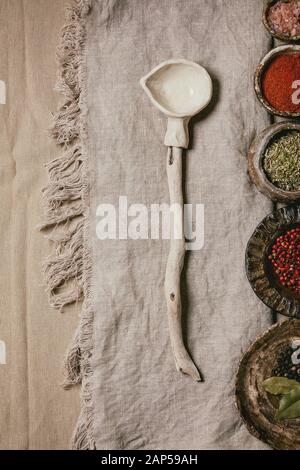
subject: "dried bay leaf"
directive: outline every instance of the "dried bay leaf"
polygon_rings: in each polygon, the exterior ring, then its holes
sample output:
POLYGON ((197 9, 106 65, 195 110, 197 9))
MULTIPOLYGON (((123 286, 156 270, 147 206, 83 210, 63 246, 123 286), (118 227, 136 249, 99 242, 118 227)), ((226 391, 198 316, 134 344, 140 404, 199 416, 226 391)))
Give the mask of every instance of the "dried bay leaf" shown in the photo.
POLYGON ((275 415, 276 419, 280 420, 287 419, 292 419, 300 417, 300 387, 296 387, 288 393, 283 396, 280 402, 279 409, 275 415))
POLYGON ((298 387, 300 391, 300 383, 294 380, 288 379, 284 377, 273 377, 266 379, 262 384, 264 390, 271 394, 278 395, 283 395, 287 394, 293 390, 294 389, 298 387))

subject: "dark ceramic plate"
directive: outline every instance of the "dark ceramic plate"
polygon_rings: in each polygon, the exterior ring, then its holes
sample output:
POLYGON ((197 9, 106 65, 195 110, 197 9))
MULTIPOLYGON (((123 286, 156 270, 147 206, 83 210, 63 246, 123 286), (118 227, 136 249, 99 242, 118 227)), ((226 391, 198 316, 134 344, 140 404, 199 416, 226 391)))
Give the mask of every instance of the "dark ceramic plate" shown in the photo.
POLYGON ((278 354, 285 348, 290 345, 293 340, 300 337, 300 320, 287 320, 280 324, 275 325, 253 343, 249 349, 242 358, 237 375, 236 386, 236 403, 247 429, 256 437, 269 445, 275 449, 284 450, 300 450, 300 418, 277 421, 275 415, 279 402, 278 398, 268 394, 262 387, 263 381, 272 376, 272 370, 276 365, 278 358, 278 354))
POLYGON ((263 219, 252 235, 248 243, 246 250, 246 273, 251 286, 256 294, 267 306, 281 314, 289 317, 300 318, 300 296, 295 294, 287 288, 280 285, 275 274, 268 258, 269 252, 276 238, 288 230, 295 227, 300 226, 300 204, 295 204, 283 208, 273 212, 263 219))

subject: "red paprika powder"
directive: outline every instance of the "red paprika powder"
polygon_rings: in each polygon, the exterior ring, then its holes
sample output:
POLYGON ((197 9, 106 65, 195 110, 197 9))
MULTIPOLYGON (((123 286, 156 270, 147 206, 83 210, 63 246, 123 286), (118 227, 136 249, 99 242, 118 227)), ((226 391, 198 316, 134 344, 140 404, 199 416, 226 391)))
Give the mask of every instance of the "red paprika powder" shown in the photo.
POLYGON ((278 111, 287 112, 300 112, 300 56, 295 53, 291 54, 280 54, 270 63, 265 72, 262 79, 262 89, 264 97, 269 104, 278 111))

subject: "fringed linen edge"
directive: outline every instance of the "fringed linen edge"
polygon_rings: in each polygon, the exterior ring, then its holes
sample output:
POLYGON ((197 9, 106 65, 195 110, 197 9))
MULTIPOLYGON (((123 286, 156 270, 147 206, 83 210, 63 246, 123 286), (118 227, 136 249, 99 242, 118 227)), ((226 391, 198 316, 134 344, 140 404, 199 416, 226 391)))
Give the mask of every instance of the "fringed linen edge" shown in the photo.
POLYGON ((73 0, 71 6, 67 8, 66 23, 62 30, 60 43, 57 50, 57 58, 59 70, 56 89, 63 97, 63 101, 54 116, 54 124, 52 130, 52 136, 63 149, 63 154, 47 164, 49 183, 42 191, 42 203, 44 211, 44 221, 40 226, 40 230, 47 230, 49 239, 54 243, 54 253, 45 260, 44 267, 45 281, 51 306, 62 311, 66 305, 84 299, 79 326, 65 358, 65 380, 63 386, 68 388, 81 382, 81 411, 72 440, 72 449, 96 449, 93 434, 92 415, 91 364, 94 314, 91 299, 91 256, 89 230, 89 171, 87 149, 87 87, 86 64, 86 23, 92 0, 73 0))

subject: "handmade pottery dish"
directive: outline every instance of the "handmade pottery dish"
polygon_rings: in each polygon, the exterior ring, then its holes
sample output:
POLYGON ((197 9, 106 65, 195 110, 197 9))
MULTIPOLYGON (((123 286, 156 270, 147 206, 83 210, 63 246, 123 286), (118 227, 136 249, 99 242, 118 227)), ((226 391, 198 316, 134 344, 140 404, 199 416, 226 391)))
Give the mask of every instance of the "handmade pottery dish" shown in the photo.
MULTIPOLYGON (((255 230, 247 244, 245 260, 247 277, 251 286, 255 293, 267 306, 281 314, 289 317, 300 318, 300 295, 298 291, 298 281, 296 285, 297 290, 294 290, 294 272, 291 271, 292 284, 288 285, 290 281, 289 278, 285 280, 286 274, 281 275, 281 266, 278 267, 274 266, 274 260, 271 256, 277 257, 277 249, 274 248, 279 237, 290 231, 300 227, 300 205, 295 204, 277 210, 265 217, 255 230)), ((284 255, 282 260, 285 269, 290 269, 290 254, 284 255)), ((296 251, 300 249, 300 245, 296 247, 296 251)))
POLYGON ((188 148, 189 142, 188 124, 191 118, 204 109, 211 101, 213 90, 212 80, 205 68, 194 62, 183 59, 170 59, 156 66, 153 70, 140 80, 141 85, 154 106, 168 117, 167 130, 164 142, 166 146, 173 147, 188 148))
POLYGON ((279 202, 291 202, 300 199, 300 190, 291 191, 282 189, 273 183, 268 176, 264 167, 264 163, 265 153, 271 143, 275 141, 281 136, 287 135, 290 132, 300 132, 300 124, 292 122, 281 122, 268 127, 261 132, 252 143, 248 153, 248 168, 250 176, 252 180, 259 190, 261 192, 272 200, 279 202))
MULTIPOLYGON (((274 107, 270 103, 266 98, 263 89, 263 80, 266 73, 269 68, 275 60, 281 56, 286 55, 293 55, 298 54, 300 57, 300 45, 284 45, 273 49, 266 54, 257 67, 255 72, 254 83, 254 88, 257 96, 259 100, 268 112, 274 115, 290 118, 295 118, 300 117, 300 111, 293 112, 289 111, 284 111, 274 107)), ((284 87, 280 86, 279 88, 281 92, 285 92, 284 87)), ((296 84, 296 80, 289 85, 296 84)), ((291 90, 291 100, 292 98, 292 88, 291 90)))
POLYGON ((182 181, 182 173, 183 149, 187 149, 189 145, 189 133, 188 126, 190 119, 204 109, 211 101, 213 90, 212 80, 205 68, 196 63, 183 59, 173 59, 162 62, 139 81, 142 87, 154 106, 167 116, 168 120, 164 144, 168 147, 166 164, 171 206, 177 207, 170 229, 170 250, 166 269, 165 284, 165 291, 171 343, 177 370, 199 382, 203 380, 200 373, 186 349, 183 338, 181 322, 182 309, 181 305, 180 276, 183 266, 186 247, 182 220, 183 206, 182 181))
MULTIPOLYGON (((267 0, 263 9, 263 23, 268 32, 275 38, 285 42, 295 42, 300 41, 300 35, 291 35, 280 33, 279 31, 275 31, 275 30, 271 23, 269 18, 270 10, 274 5, 279 3, 279 0, 267 0)), ((281 3, 290 3, 290 0, 280 0, 281 3)))
POLYGON ((300 339, 300 320, 290 320, 276 325, 272 327, 252 344, 250 348, 242 357, 239 367, 236 380, 236 401, 238 409, 245 424, 250 433, 275 449, 282 450, 300 450, 300 418, 277 420, 276 415, 279 404, 279 397, 269 394, 263 386, 264 381, 273 376, 273 372, 277 367, 279 357, 286 348, 290 348, 295 339, 300 339))

